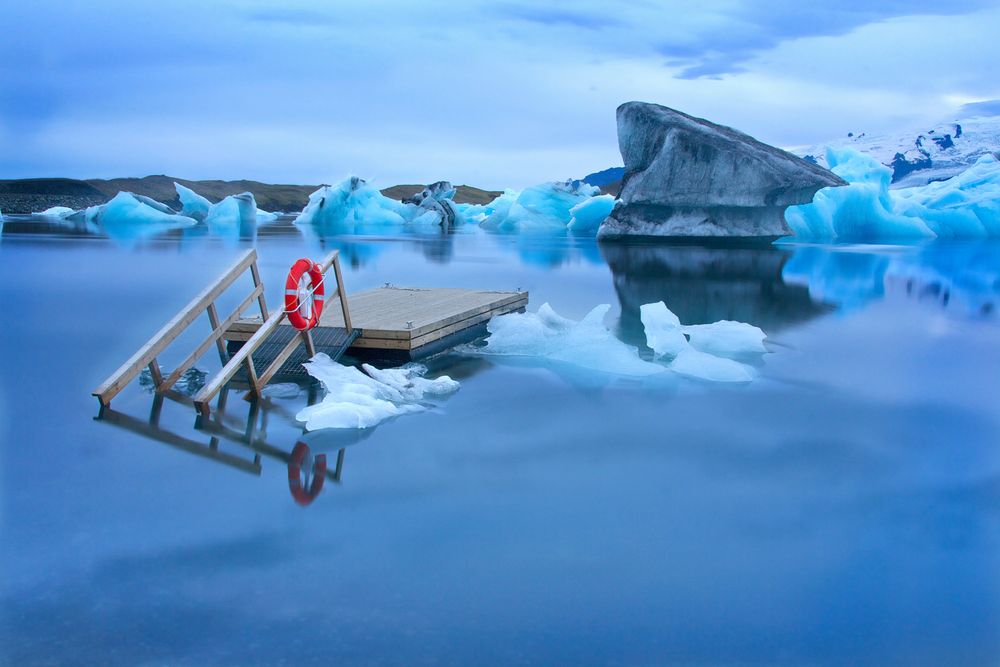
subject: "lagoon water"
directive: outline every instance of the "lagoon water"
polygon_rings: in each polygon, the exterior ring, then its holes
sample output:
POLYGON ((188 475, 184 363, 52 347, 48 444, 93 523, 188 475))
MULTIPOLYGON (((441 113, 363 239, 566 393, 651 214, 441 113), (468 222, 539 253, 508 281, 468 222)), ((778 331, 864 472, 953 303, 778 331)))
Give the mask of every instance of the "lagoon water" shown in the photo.
MULTIPOLYGON (((1000 243, 940 241, 921 245, 599 244, 592 239, 492 235, 472 228, 451 234, 319 238, 282 221, 247 242, 182 231, 138 240, 79 235, 36 221, 7 219, 0 247, 0 665, 484 664, 489 665, 987 665, 1000 660, 1000 243), (294 415, 307 398, 275 398, 258 409, 232 395, 222 421, 232 434, 252 432, 258 448, 196 430, 192 407, 154 400, 137 382, 113 401, 122 421, 99 420, 91 390, 248 245, 257 245, 272 305, 293 259, 340 248, 350 292, 385 284, 530 290, 532 311, 545 302, 576 320, 601 302, 613 305, 607 323, 622 341, 642 345, 639 305, 663 299, 685 324, 737 319, 765 329, 769 350, 750 385, 722 386, 682 379, 656 387, 525 359, 514 361, 449 353, 430 360, 432 377, 445 373, 461 382, 461 389, 434 409, 385 423, 365 433, 310 433, 310 447, 340 464, 340 478, 304 508, 290 498, 284 455, 303 435, 294 415), (122 426, 148 424, 159 411, 157 433, 169 432, 190 442, 176 447, 122 426), (260 476, 244 469, 260 455, 260 476)), ((167 369, 208 332, 205 322, 160 358, 167 369)), ((209 373, 220 363, 210 352, 198 366, 209 373)))

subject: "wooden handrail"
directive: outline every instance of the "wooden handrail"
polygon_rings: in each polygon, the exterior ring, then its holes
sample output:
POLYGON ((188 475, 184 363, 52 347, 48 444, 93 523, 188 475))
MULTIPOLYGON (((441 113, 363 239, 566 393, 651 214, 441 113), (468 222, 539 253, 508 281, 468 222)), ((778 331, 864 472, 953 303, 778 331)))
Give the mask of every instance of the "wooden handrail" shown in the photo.
POLYGON ((106 407, 110 406, 111 400, 140 373, 143 368, 148 366, 158 387, 162 382, 155 359, 165 348, 224 292, 248 267, 256 267, 257 252, 252 248, 242 255, 235 264, 199 294, 184 308, 179 312, 128 360, 91 393, 106 407))
MULTIPOLYGON (((252 393, 260 397, 263 386, 277 373, 282 364, 294 351, 300 343, 304 343, 310 352, 314 352, 310 331, 303 331, 297 336, 293 337, 266 369, 259 375, 253 364, 252 355, 263 342, 273 333, 287 316, 283 309, 272 312, 265 320, 262 325, 229 360, 217 374, 198 392, 193 401, 198 412, 207 418, 211 411, 210 402, 234 376, 241 366, 246 366, 252 393)), ((336 293, 339 297, 347 329, 351 331, 349 312, 345 293, 343 289, 339 260, 339 251, 334 250, 318 264, 321 273, 325 276, 330 267, 333 267, 336 280, 336 293)))

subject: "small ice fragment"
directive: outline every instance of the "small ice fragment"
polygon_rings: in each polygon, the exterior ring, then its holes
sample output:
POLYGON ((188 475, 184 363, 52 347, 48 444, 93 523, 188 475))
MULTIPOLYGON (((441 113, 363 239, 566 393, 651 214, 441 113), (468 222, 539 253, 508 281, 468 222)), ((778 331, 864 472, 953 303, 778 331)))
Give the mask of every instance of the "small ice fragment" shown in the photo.
POLYGON ((680 351, 670 365, 671 370, 681 375, 717 382, 751 382, 755 376, 755 371, 751 367, 733 360, 715 356, 689 347, 680 351))
POLYGON ((426 406, 420 402, 428 396, 442 396, 458 389, 458 383, 445 376, 432 380, 422 377, 427 368, 417 365, 409 365, 401 368, 379 370, 366 365, 365 369, 370 373, 374 372, 374 377, 354 367, 341 365, 322 352, 304 364, 308 373, 322 382, 327 392, 321 403, 302 409, 295 418, 305 423, 308 431, 325 428, 369 428, 393 417, 425 410, 426 406))
POLYGON ((682 330, 679 318, 665 306, 665 302, 660 302, 640 305, 640 318, 644 328, 647 344, 654 352, 656 358, 667 356, 672 357, 690 346, 682 330))
POLYGON ((763 353, 767 351, 763 343, 766 336, 762 330, 750 324, 727 320, 724 320, 709 324, 683 326, 682 331, 690 337, 690 345, 696 349, 707 353, 725 355, 759 353, 763 353))

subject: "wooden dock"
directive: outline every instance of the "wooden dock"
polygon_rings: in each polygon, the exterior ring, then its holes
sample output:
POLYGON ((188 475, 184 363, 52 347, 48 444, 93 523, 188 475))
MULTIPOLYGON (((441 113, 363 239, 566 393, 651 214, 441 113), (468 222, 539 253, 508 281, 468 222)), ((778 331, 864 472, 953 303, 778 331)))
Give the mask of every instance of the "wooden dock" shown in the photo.
MULTIPOLYGON (((353 327, 359 333, 347 351, 352 357, 409 360, 424 357, 483 334, 487 323, 494 316, 523 310, 528 302, 529 293, 472 290, 457 288, 418 288, 389 286, 346 295, 353 327)), ((227 331, 225 338, 234 341, 248 340, 262 325, 261 317, 239 319, 227 331)), ((335 308, 326 308, 313 335, 321 335, 326 328, 344 329, 342 310, 335 308)))
POLYGON ((240 373, 252 395, 261 396, 263 387, 276 377, 295 371, 302 373, 301 363, 322 350, 336 360, 346 352, 359 358, 396 362, 420 358, 482 335, 491 317, 525 309, 528 301, 528 292, 503 292, 448 288, 411 288, 387 286, 348 296, 344 289, 338 251, 334 250, 315 266, 327 283, 326 307, 318 327, 299 332, 286 323, 285 310, 268 311, 254 249, 250 249, 182 309, 93 392, 104 409, 110 407, 111 400, 147 367, 157 394, 164 395, 214 345, 223 366, 191 400, 202 417, 210 416, 210 402, 240 373), (157 357, 204 312, 211 331, 169 374, 161 370, 157 357), (254 287, 228 316, 221 318, 215 302, 240 277, 249 272, 254 287), (242 317, 255 302, 261 315, 257 317, 242 317))

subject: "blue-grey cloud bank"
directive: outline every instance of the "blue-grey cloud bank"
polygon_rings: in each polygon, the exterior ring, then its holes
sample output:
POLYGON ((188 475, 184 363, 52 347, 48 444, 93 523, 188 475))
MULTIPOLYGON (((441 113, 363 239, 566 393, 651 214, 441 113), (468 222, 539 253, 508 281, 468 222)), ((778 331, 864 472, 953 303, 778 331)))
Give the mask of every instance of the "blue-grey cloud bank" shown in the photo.
POLYGON ((39 0, 5 7, 0 48, 0 177, 54 176, 101 177, 167 173, 192 178, 251 178, 276 182, 321 183, 358 173, 383 185, 444 179, 495 188, 573 177, 619 163, 614 112, 620 102, 636 99, 660 103, 736 127, 781 146, 815 143, 853 131, 881 131, 935 122, 966 109, 995 109, 1000 92, 994 65, 1000 58, 995 29, 1000 23, 1000 5, 972 0, 805 3, 784 0, 614 3, 464 2, 284 2, 262 1, 180 2, 62 2, 39 0))

